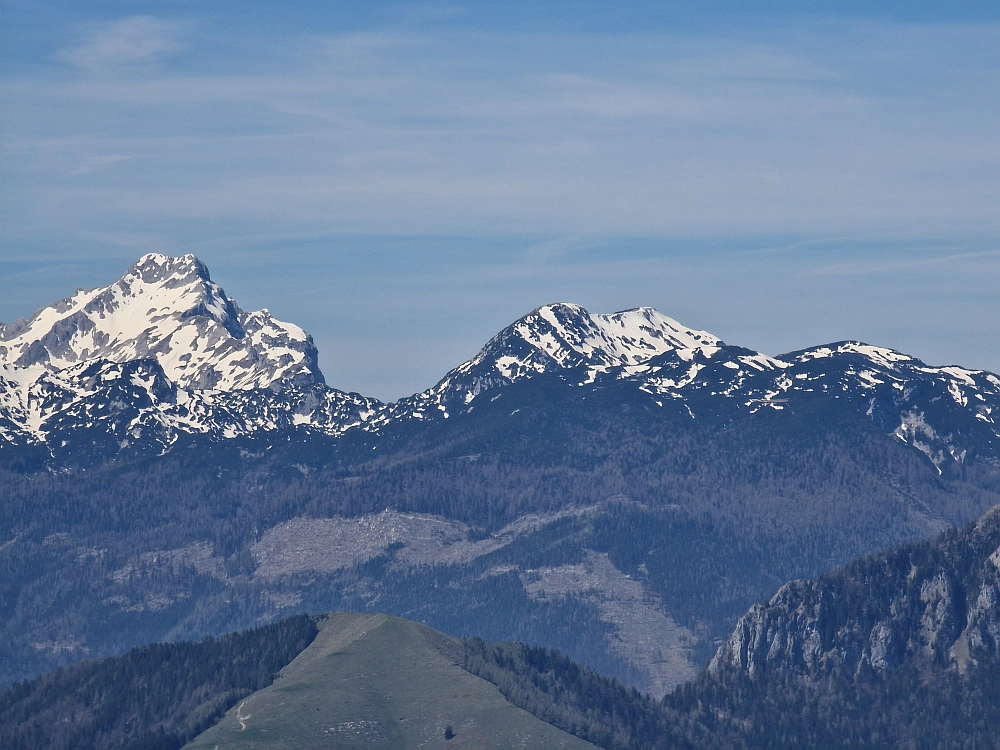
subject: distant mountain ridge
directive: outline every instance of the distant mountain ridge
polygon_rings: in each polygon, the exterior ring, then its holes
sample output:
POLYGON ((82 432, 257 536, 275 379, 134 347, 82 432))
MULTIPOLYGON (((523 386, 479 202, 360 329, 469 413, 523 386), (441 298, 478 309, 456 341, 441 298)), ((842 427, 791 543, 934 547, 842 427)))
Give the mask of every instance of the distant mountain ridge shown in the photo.
POLYGON ((438 414, 443 417, 466 409, 480 394, 540 375, 562 376, 575 385, 590 385, 612 373, 618 380, 649 371, 649 363, 663 356, 680 363, 689 363, 691 374, 698 372, 697 360, 712 357, 724 344, 709 332, 693 330, 647 306, 610 314, 592 314, 577 304, 555 303, 535 309, 494 336, 475 357, 452 370, 432 388, 391 405, 372 419, 373 425, 382 425, 412 417, 424 419, 438 414))
POLYGON ((566 303, 542 306, 501 331, 480 352, 428 390, 388 405, 322 384, 304 333, 274 321, 300 349, 278 343, 259 352, 228 300, 193 260, 151 256, 121 289, 98 290, 6 329, 0 385, 0 564, 0 685, 91 656, 112 655, 153 640, 219 634, 303 611, 389 611, 450 633, 545 644, 657 697, 697 672, 752 604, 769 598, 788 580, 811 578, 867 553, 924 538, 974 518, 1000 502, 996 375, 956 367, 934 368, 894 351, 849 341, 771 358, 686 327, 648 308, 600 316, 566 303), (117 334, 109 327, 127 308, 131 322, 117 334), (117 313, 83 299, 118 299, 117 313), (188 361, 177 342, 197 342, 188 361), (169 369, 196 360, 200 369, 169 369), (149 304, 159 294, 176 302, 149 304))
POLYGON ((635 386, 654 404, 680 406, 693 418, 745 418, 762 411, 781 411, 817 397, 838 400, 848 409, 862 411, 880 429, 921 452, 939 468, 977 458, 1000 466, 1000 379, 994 373, 957 367, 932 367, 894 350, 853 342, 840 342, 773 357, 727 344, 708 332, 688 328, 648 307, 606 315, 592 314, 576 304, 558 303, 537 308, 500 332, 472 359, 454 368, 434 387, 391 404, 326 386, 311 337, 296 326, 273 319, 267 310, 244 313, 212 279, 206 267, 192 255, 176 258, 154 254, 144 256, 115 285, 78 293, 39 311, 30 319, 0 326, 0 448, 33 447, 49 454, 48 462, 73 461, 83 442, 91 447, 86 461, 108 461, 123 452, 164 453, 183 435, 203 436, 217 442, 239 437, 269 440, 293 434, 339 437, 355 430, 376 436, 411 422, 438 421, 469 412, 510 385, 539 377, 557 378, 572 387, 635 386))

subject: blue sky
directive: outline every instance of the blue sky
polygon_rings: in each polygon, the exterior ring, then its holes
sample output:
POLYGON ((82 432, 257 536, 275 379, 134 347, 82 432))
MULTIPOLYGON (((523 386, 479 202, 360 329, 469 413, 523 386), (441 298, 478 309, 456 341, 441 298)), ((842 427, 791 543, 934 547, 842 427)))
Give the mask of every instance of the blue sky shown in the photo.
POLYGON ((771 354, 849 337, 894 347, 934 363, 1000 369, 1000 3, 803 2, 613 3, 446 3, 1 2, 0 320, 11 321, 78 288, 110 283, 143 252, 196 253, 244 309, 267 308, 313 333, 329 384, 390 400, 428 386, 506 324, 539 304, 567 299, 599 313, 648 304, 689 325, 771 354))

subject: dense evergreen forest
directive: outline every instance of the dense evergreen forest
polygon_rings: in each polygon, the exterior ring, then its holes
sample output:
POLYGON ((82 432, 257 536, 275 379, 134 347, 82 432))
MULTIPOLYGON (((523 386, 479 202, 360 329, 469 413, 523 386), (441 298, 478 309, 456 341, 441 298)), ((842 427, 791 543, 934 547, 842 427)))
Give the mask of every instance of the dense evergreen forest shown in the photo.
POLYGON ((90 661, 59 670, 0 692, 0 747, 11 750, 175 750, 216 722, 236 701, 270 684, 280 670, 311 642, 318 631, 312 618, 302 615, 252 630, 194 642, 146 645, 119 657, 90 661))
POLYGON ((941 472, 917 450, 884 433, 859 410, 830 407, 830 400, 802 400, 791 413, 761 413, 748 420, 700 406, 696 421, 680 405, 655 406, 647 394, 621 387, 586 391, 540 377, 504 388, 503 397, 441 422, 399 425, 381 435, 361 434, 337 442, 314 435, 271 436, 271 442, 180 440, 167 455, 39 472, 9 465, 0 478, 0 686, 90 658, 116 655, 145 643, 217 636, 305 611, 387 611, 455 635, 545 645, 627 684, 653 691, 664 653, 631 651, 622 623, 657 621, 663 628, 640 635, 648 644, 671 622, 685 629, 667 656, 685 666, 656 696, 705 664, 745 611, 792 579, 813 577, 866 553, 924 537, 974 517, 1000 500, 1000 470, 985 460, 950 464, 941 472), (423 513, 460 525, 463 546, 490 540, 508 524, 527 520, 519 535, 476 557, 413 560, 404 537, 347 566, 324 570, 300 566, 263 576, 258 545, 283 522, 362 517, 387 510, 423 513), (610 563, 615 577, 604 589, 592 587, 543 597, 529 591, 544 570, 585 565, 593 553, 610 563), (609 614, 607 604, 633 583, 641 587, 624 615, 609 614))
POLYGON ((508 701, 557 727, 608 750, 628 750, 635 748, 674 747, 676 741, 683 738, 672 715, 651 698, 575 662, 552 649, 530 647, 519 643, 489 643, 476 638, 465 641, 464 668, 497 686, 508 701))
POLYGON ((741 674, 718 682, 704 676, 664 699, 666 712, 678 719, 678 732, 696 747, 743 748, 750 750, 777 750, 781 748, 902 748, 917 750, 995 750, 1000 744, 1000 665, 996 661, 975 667, 964 676, 954 672, 932 674, 908 664, 884 676, 867 671, 859 675, 837 674, 816 682, 789 675, 771 675, 755 681, 741 674), (695 739, 707 731, 711 741, 698 743, 695 739))

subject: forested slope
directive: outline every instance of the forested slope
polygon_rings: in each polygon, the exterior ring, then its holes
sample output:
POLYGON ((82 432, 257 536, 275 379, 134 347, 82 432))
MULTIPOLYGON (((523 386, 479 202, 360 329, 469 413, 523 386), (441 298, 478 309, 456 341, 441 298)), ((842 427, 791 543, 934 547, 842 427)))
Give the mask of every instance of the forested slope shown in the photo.
POLYGON ((311 642, 318 631, 313 620, 303 615, 252 630, 200 641, 142 646, 120 657, 84 662, 17 685, 0 693, 0 745, 7 750, 118 750, 174 750, 216 722, 236 701, 270 684, 280 670, 311 642))
POLYGON ((815 580, 791 582, 767 602, 752 607, 703 673, 656 703, 553 652, 514 644, 467 643, 466 666, 499 686, 507 698, 564 728, 571 727, 606 748, 738 748, 742 749, 887 747, 900 748, 1000 748, 1000 505, 974 523, 931 540, 868 556, 815 580))
POLYGON ((640 618, 677 622, 692 634, 678 652, 693 671, 705 663, 742 613, 790 579, 814 576, 866 553, 923 537, 976 516, 1000 500, 1000 472, 985 463, 953 467, 943 474, 920 454, 877 430, 859 414, 835 420, 817 405, 793 414, 765 415, 753 423, 694 422, 684 413, 644 407, 624 390, 568 391, 537 377, 471 414, 337 445, 313 441, 265 447, 250 443, 177 445, 169 456, 66 474, 0 473, 0 524, 11 536, 0 545, 0 681, 8 683, 90 656, 116 654, 142 643, 222 633, 304 610, 390 611, 460 636, 542 643, 647 690, 657 678, 649 655, 622 657, 616 640, 632 637, 600 609, 625 597, 640 618), (571 587, 554 596, 544 582, 582 565, 591 576, 595 553, 612 564, 603 589, 571 587), (397 514, 431 516, 442 531, 432 552, 403 525, 376 520, 388 508, 397 514), (331 555, 340 518, 365 532, 349 544, 371 552, 337 562, 331 555), (514 416, 503 403, 510 396, 522 407, 514 416))

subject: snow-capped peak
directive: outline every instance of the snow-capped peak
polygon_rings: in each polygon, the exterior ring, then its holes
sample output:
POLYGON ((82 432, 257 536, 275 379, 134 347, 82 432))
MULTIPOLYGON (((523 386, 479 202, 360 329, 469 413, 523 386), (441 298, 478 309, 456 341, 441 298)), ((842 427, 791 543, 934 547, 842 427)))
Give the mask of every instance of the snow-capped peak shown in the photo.
POLYGON ((156 359, 169 379, 182 388, 219 391, 269 387, 282 380, 302 385, 323 381, 312 339, 299 327, 274 320, 266 310, 249 314, 242 311, 211 278, 205 265, 193 255, 174 257, 150 253, 142 257, 117 282, 107 287, 81 291, 39 311, 31 318, 0 327, 0 365, 22 368, 41 366, 50 372, 95 359, 125 362, 140 359, 156 359))
POLYGON ((911 363, 918 362, 915 358, 892 349, 870 345, 857 341, 843 341, 833 344, 812 348, 786 356, 790 361, 803 362, 831 357, 854 354, 861 355, 879 366, 891 369, 900 363, 911 363))
POLYGON ((536 308, 494 336, 475 357, 452 370, 433 388, 399 402, 372 425, 377 425, 397 417, 423 417, 427 412, 441 410, 446 416, 452 405, 461 408, 481 393, 540 374, 576 370, 579 383, 592 382, 597 375, 616 369, 641 368, 655 358, 671 352, 683 363, 691 363, 699 354, 709 358, 723 347, 721 340, 707 332, 689 328, 649 307, 643 307, 610 314, 593 314, 574 303, 555 303, 536 308))
POLYGON ((568 303, 557 303, 536 308, 494 337, 474 359, 467 363, 470 369, 492 360, 494 369, 507 380, 516 379, 518 371, 525 369, 540 372, 554 368, 593 367, 602 368, 637 365, 670 351, 682 350, 686 351, 701 350, 709 354, 718 349, 721 340, 709 333, 688 328, 652 308, 644 307, 608 314, 592 314, 579 305, 568 303))
POLYGON ((558 303, 538 308, 513 325, 513 330, 525 340, 563 365, 586 364, 593 366, 624 366, 640 364, 658 355, 674 350, 717 349, 721 341, 710 333, 691 329, 649 307, 642 307, 609 314, 591 314, 579 305, 568 303, 558 303))

